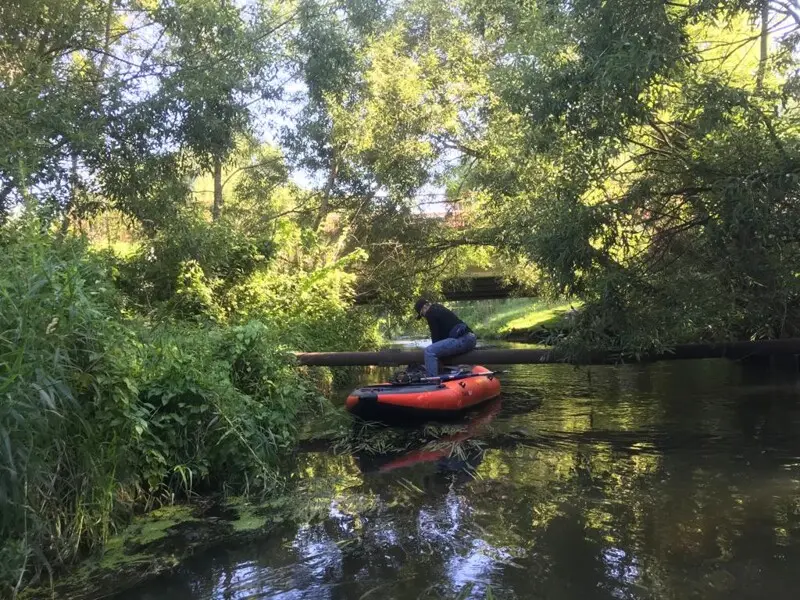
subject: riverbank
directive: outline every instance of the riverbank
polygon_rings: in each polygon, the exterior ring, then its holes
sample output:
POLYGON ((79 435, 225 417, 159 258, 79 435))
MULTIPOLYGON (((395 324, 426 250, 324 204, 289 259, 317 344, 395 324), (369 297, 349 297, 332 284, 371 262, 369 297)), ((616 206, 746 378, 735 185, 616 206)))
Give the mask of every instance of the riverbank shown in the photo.
POLYGON ((84 559, 103 553, 105 544, 137 514, 201 496, 258 494, 279 488, 286 476, 281 466, 297 445, 301 427, 331 409, 325 394, 338 376, 328 369, 298 369, 291 351, 299 348, 340 350, 378 346, 376 318, 349 305, 351 276, 336 268, 284 273, 265 266, 226 285, 210 280, 192 260, 179 264, 172 294, 159 301, 148 294, 163 292, 163 272, 153 268, 149 255, 124 258, 95 250, 82 238, 42 233, 41 223, 31 219, 0 228, 0 247, 6 260, 0 279, 0 565, 0 597, 14 597, 29 584, 39 584, 84 559))
POLYGON ((278 493, 260 501, 250 502, 243 498, 213 496, 196 498, 186 503, 163 507, 136 517, 117 534, 110 538, 102 549, 50 582, 46 580, 27 589, 18 596, 26 600, 43 600, 53 598, 70 598, 74 600, 90 600, 124 592, 164 574, 170 573, 192 557, 219 547, 252 543, 276 531, 283 524, 295 521, 316 502, 304 489, 302 500, 278 493))
POLYGON ((536 299, 520 298, 518 299, 469 301, 456 302, 449 305, 482 339, 503 340, 522 343, 552 344, 572 330, 572 312, 580 307, 580 303, 563 300, 547 301, 536 299))
MULTIPOLYGON (((420 598, 430 600, 543 597, 559 600, 579 596, 610 600, 621 597, 699 597, 721 600, 734 594, 785 598, 797 577, 792 568, 800 554, 800 512, 794 501, 798 493, 796 450, 793 443, 800 429, 796 373, 754 368, 728 361, 708 360, 654 364, 579 368, 567 365, 512 366, 503 379, 503 397, 463 422, 412 429, 380 428, 358 429, 345 441, 338 432, 301 446, 286 467, 293 482, 275 498, 246 505, 241 513, 235 504, 193 508, 186 526, 151 523, 147 529, 159 538, 147 547, 178 564, 125 591, 116 578, 106 591, 113 600, 238 597, 273 597, 420 598), (175 544, 194 544, 188 553, 175 544)), ((140 526, 134 523, 126 545, 135 551, 140 526)), ((364 370, 366 384, 374 375, 364 370)))

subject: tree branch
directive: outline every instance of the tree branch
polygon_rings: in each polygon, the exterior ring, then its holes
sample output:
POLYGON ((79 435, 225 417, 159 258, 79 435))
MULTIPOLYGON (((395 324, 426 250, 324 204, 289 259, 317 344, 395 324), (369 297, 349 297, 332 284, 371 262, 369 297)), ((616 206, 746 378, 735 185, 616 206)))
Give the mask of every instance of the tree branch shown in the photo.
POLYGON ((258 163, 241 167, 229 174, 227 178, 223 181, 222 185, 223 189, 227 184, 234 176, 243 171, 255 169, 264 166, 272 164, 283 164, 283 158, 272 158, 258 163))
POLYGON ((756 89, 757 93, 762 91, 768 56, 769 13, 769 0, 762 0, 761 15, 760 53, 760 59, 757 74, 756 89))

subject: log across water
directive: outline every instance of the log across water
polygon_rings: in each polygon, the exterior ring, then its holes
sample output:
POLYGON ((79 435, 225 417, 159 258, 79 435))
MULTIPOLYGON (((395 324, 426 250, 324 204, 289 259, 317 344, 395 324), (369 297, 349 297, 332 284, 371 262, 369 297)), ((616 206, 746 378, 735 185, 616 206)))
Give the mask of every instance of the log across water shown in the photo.
MULTIPOLYGON (((616 352, 599 352, 589 353, 577 359, 569 360, 555 350, 541 349, 478 349, 453 358, 443 360, 444 364, 480 364, 484 365, 568 363, 575 364, 615 364, 627 362, 651 362, 667 360, 718 358, 740 359, 800 354, 800 337, 790 339, 736 342, 709 344, 693 344, 677 345, 668 351, 637 356, 626 356, 616 352)), ((423 362, 423 349, 410 351, 343 352, 295 353, 299 364, 309 366, 397 366, 423 362)))

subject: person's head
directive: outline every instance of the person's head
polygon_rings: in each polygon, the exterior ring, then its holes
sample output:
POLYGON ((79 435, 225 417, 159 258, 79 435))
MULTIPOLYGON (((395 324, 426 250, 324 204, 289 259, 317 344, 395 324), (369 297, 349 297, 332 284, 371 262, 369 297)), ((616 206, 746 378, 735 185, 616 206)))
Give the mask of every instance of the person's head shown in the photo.
POLYGON ((414 309, 418 320, 424 317, 431 304, 429 300, 425 298, 419 298, 415 304, 414 309))

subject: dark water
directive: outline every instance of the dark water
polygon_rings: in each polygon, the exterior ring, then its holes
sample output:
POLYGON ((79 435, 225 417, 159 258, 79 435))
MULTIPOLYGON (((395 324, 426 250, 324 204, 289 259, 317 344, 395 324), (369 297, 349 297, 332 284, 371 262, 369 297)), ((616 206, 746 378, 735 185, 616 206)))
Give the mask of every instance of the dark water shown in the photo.
POLYGON ((182 598, 503 598, 591 599, 598 598, 797 598, 800 588, 800 385, 796 375, 740 366, 720 360, 624 367, 517 366, 505 378, 502 399, 474 416, 468 427, 450 428, 459 444, 429 446, 409 455, 376 457, 315 452, 301 453, 297 466, 296 520, 256 543, 213 551, 195 558, 174 574, 126 594, 125 598, 177 599, 182 598))

